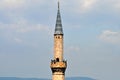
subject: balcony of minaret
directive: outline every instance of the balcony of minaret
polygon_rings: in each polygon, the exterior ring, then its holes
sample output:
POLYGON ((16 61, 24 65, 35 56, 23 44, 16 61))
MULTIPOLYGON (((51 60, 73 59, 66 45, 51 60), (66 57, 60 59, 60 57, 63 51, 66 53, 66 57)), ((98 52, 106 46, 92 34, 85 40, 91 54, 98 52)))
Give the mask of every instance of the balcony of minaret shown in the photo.
POLYGON ((51 65, 50 66, 53 73, 56 72, 62 72, 64 74, 65 71, 67 66, 67 61, 63 60, 64 61, 60 61, 57 59, 55 60, 51 60, 51 65))
POLYGON ((63 60, 65 61, 61 61, 51 60, 51 68, 59 67, 62 68, 67 67, 67 61, 63 60))

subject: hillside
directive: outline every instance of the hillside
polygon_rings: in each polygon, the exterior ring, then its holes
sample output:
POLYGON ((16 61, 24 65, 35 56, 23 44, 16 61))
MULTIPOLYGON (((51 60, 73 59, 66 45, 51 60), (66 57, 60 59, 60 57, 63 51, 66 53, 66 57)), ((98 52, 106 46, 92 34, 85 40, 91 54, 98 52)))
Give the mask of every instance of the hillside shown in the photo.
MULTIPOLYGON (((22 78, 10 77, 0 77, 0 80, 50 80, 52 79, 48 79, 36 78, 22 78)), ((68 77, 70 78, 66 78, 66 80, 96 80, 91 78, 85 77, 68 77)))

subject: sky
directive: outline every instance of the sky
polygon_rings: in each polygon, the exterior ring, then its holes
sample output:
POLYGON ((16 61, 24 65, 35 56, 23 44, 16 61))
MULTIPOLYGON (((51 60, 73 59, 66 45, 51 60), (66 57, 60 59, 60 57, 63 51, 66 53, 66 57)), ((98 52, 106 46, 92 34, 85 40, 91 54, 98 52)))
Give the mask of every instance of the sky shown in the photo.
MULTIPOLYGON (((66 72, 66 77, 73 77, 77 76, 82 77, 88 77, 93 78, 99 80, 119 80, 120 78, 120 21, 120 0, 60 0, 60 8, 64 33, 64 57, 68 62, 68 66, 66 72)), ((56 19, 57 11, 57 0, 0 0, 0 77, 25 77, 30 78, 28 77, 41 78, 51 78, 52 74, 50 67, 50 62, 53 57, 53 37, 56 19)))

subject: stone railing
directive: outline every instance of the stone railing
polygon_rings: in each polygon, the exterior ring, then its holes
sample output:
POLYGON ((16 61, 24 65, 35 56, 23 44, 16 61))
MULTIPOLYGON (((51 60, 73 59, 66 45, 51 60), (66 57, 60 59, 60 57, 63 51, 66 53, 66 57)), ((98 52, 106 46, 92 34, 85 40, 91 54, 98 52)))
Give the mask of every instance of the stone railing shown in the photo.
POLYGON ((58 68, 56 67, 62 68, 66 68, 67 66, 67 61, 64 60, 62 61, 51 60, 51 68, 58 68))

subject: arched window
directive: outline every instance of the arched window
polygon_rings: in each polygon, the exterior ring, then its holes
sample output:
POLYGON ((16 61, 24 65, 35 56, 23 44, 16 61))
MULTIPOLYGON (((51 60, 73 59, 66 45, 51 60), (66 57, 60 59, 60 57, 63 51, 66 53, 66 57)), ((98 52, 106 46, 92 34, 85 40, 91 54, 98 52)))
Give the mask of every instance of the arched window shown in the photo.
POLYGON ((56 58, 56 61, 59 62, 59 58, 56 58))

